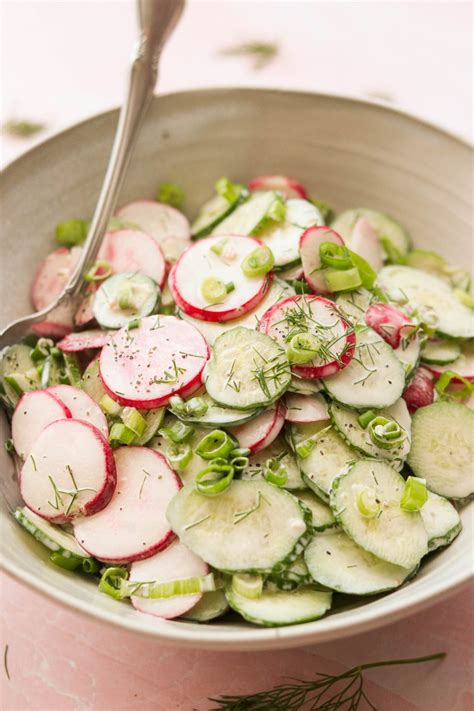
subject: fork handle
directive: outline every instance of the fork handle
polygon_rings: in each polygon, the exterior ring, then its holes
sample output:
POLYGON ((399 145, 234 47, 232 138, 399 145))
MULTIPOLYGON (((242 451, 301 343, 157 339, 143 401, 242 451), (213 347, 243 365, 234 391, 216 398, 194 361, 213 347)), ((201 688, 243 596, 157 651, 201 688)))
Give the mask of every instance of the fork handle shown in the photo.
POLYGON ((151 101, 156 82, 159 57, 163 47, 173 30, 184 8, 184 0, 137 0, 140 32, 140 36, 134 58, 131 65, 125 102, 121 109, 112 150, 103 184, 80 259, 72 276, 65 288, 65 293, 74 298, 79 296, 84 287, 83 274, 95 261, 110 219, 115 208, 136 139, 140 125, 151 101))

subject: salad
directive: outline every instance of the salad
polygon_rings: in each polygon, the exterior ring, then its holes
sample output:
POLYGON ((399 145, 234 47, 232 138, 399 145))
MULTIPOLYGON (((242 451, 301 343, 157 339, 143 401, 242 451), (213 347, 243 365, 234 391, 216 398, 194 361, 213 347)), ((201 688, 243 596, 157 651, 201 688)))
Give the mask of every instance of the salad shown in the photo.
MULTIPOLYGON (((309 197, 301 183, 283 176, 262 176, 242 186, 222 177, 191 225, 180 208, 185 197, 177 185, 162 184, 156 201, 140 200, 122 207, 112 220, 95 264, 84 277, 88 285, 73 328, 56 313, 40 337, 4 349, 0 362, 1 396, 11 422, 11 438, 5 445, 18 464, 22 506, 14 516, 49 552, 51 564, 92 577, 102 592, 159 618, 209 622, 233 610, 255 625, 286 625, 319 619, 337 602, 338 595, 369 596, 394 590, 414 577, 428 554, 451 543, 461 530, 459 510, 473 495, 474 318, 469 276, 434 253, 414 248, 407 232, 397 221, 373 209, 355 208, 335 216, 325 203, 309 197)), ((32 302, 38 310, 49 304, 62 289, 77 262, 88 229, 84 220, 71 220, 56 227, 57 248, 40 264, 32 285, 32 302)))

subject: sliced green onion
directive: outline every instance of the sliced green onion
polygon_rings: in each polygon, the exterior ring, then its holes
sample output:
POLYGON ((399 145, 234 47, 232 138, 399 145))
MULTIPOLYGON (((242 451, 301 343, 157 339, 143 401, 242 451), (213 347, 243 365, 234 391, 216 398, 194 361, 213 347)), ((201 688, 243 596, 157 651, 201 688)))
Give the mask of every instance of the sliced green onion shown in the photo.
POLYGON ((240 457, 240 456, 247 457, 250 455, 250 451, 252 451, 248 448, 242 447, 237 447, 231 451, 229 457, 230 459, 240 457))
POLYGON ((358 418, 358 422, 360 426, 366 429, 370 422, 376 417, 376 413, 372 410, 368 410, 360 415, 358 418))
POLYGON ((167 439, 176 444, 179 444, 187 440, 194 432, 194 428, 180 421, 176 421, 172 426, 159 429, 159 434, 163 436, 167 439))
POLYGON ((390 449, 399 446, 406 438, 406 432, 396 421, 380 416, 375 416, 369 423, 367 427, 368 433, 374 444, 383 449, 390 449))
POLYGON ((35 346, 32 350, 30 354, 31 359, 35 362, 44 360, 47 356, 51 354, 54 343, 51 339, 43 338, 39 338, 35 346))
POLYGON ((265 216, 265 218, 269 219, 275 222, 280 222, 284 220, 286 215, 286 206, 282 196, 280 194, 276 195, 274 200, 271 204, 265 216))
POLYGON ((392 264, 404 264, 406 261, 405 257, 402 254, 388 237, 380 236, 379 238, 382 244, 384 250, 387 257, 387 261, 392 264))
POLYGON ((104 394, 99 403, 100 408, 107 414, 111 416, 118 416, 122 411, 123 407, 116 401, 107 394, 104 394))
POLYGON ((295 448, 295 453, 296 451, 297 456, 303 459, 307 458, 311 453, 316 445, 316 438, 308 438, 302 442, 298 443, 295 448))
POLYGON ((15 453, 15 448, 13 443, 13 439, 9 438, 10 439, 5 440, 4 445, 5 451, 9 454, 11 454, 15 453))
POLYGON ((186 414, 192 417, 200 417, 204 416, 207 412, 209 407, 205 400, 202 397, 198 396, 192 398, 186 402, 185 408, 186 410, 186 414))
POLYGON ((225 248, 228 243, 228 238, 223 238, 211 246, 210 249, 212 252, 218 256, 221 256, 225 248))
POLYGON ((147 425, 146 420, 137 409, 133 408, 124 408, 121 416, 124 424, 127 427, 135 433, 137 437, 141 437, 144 433, 147 425))
POLYGON ((372 268, 368 262, 355 252, 348 250, 353 264, 358 270, 361 281, 361 285, 365 288, 369 290, 373 289, 377 279, 377 272, 372 268))
POLYGON ((209 496, 219 495, 229 487, 232 481, 234 474, 234 468, 229 464, 224 465, 212 465, 204 469, 195 476, 195 487, 198 492, 204 495, 209 496))
POLYGON ((285 466, 280 463, 279 459, 271 458, 266 460, 264 470, 264 477, 266 481, 279 487, 284 486, 287 481, 288 477, 287 470, 285 466))
POLYGON ((474 296, 466 291, 459 289, 454 289, 454 293, 457 299, 463 304, 472 309, 474 309, 474 296))
POLYGON ((185 595, 216 591, 216 584, 213 572, 203 576, 194 576, 189 578, 166 581, 148 581, 144 582, 128 580, 128 572, 125 568, 111 567, 104 571, 99 584, 99 590, 109 595, 115 599, 123 599, 127 597, 135 596, 150 599, 165 599, 181 595, 185 595))
POLYGON ((263 589, 263 578, 261 575, 241 574, 236 574, 232 576, 232 589, 238 594, 249 599, 257 599, 261 597, 263 589))
POLYGON ((456 398, 463 399, 470 396, 474 389, 474 385, 464 377, 452 371, 444 371, 435 384, 435 390, 441 398, 456 398), (451 385, 453 380, 463 384, 463 387, 446 393, 448 387, 451 385))
POLYGON ((137 329, 140 327, 141 323, 140 319, 135 319, 133 320, 132 320, 128 323, 127 328, 128 331, 137 329))
POLYGON ((322 242, 319 249, 319 254, 321 262, 324 267, 329 267, 338 270, 347 270, 354 266, 348 249, 342 245, 329 242, 322 242))
POLYGON ((100 591, 107 594, 115 599, 120 600, 128 595, 122 593, 122 581, 126 581, 128 577, 128 572, 126 568, 122 567, 108 567, 103 573, 98 587, 100 591))
POLYGON ((101 566, 99 562, 92 558, 83 558, 81 566, 83 572, 87 574, 95 574, 100 570, 101 566))
POLYGON ((157 202, 164 203, 176 208, 181 208, 185 199, 185 194, 183 189, 175 183, 169 182, 162 182, 159 186, 156 198, 157 202))
POLYGON ((346 270, 342 270, 330 268, 326 268, 322 272, 328 288, 332 292, 347 291, 355 289, 362 285, 362 280, 358 270, 355 266, 346 270))
POLYGON ((97 260, 91 268, 84 276, 84 280, 87 282, 97 282, 102 281, 110 277, 113 273, 112 269, 112 265, 108 261, 104 260, 97 260))
POLYGON ((289 282, 295 291, 296 294, 300 295, 313 293, 309 286, 305 280, 293 280, 289 282))
POLYGON ((31 382, 25 374, 19 373, 10 373, 12 374, 3 376, 4 381, 10 385, 14 391, 16 395, 22 396, 26 392, 30 389, 31 382))
POLYGON ((230 204, 232 204, 237 201, 240 196, 242 191, 242 185, 232 183, 229 179, 225 177, 221 177, 215 184, 215 188, 216 192, 230 204))
POLYGON ((287 355, 290 363, 296 363, 300 364, 307 363, 313 360, 318 353, 321 346, 320 341, 313 334, 302 332, 291 337, 291 339, 287 347, 287 355))
POLYGON ((174 395, 170 397, 169 401, 169 405, 170 409, 177 411, 177 412, 183 410, 184 412, 185 405, 185 401, 178 395, 174 395))
POLYGON ((264 276, 266 274, 274 267, 274 257, 272 252, 269 247, 263 245, 258 247, 247 255, 241 264, 241 268, 246 277, 252 278, 264 276))
POLYGON ((201 440, 195 450, 197 454, 206 460, 211 460, 220 457, 227 458, 230 453, 235 449, 236 442, 230 435, 222 430, 213 430, 201 440))
POLYGON ((228 282, 225 286, 226 292, 227 294, 235 290, 235 286, 234 282, 228 282))
POLYGON ((379 514, 381 507, 380 502, 377 498, 376 492, 372 489, 368 487, 364 487, 357 493, 356 502, 359 513, 365 518, 371 519, 375 517, 379 514))
POLYGON ((67 557, 58 552, 53 552, 50 556, 50 561, 56 565, 66 570, 72 571, 78 568, 82 564, 82 560, 79 556, 73 555, 67 557))
POLYGON ((435 252, 422 249, 415 249, 408 253, 405 258, 405 263, 409 266, 425 271, 438 272, 443 270, 446 264, 445 259, 435 252))
POLYGON ((224 300, 228 293, 227 288, 223 281, 216 277, 210 276, 204 279, 201 284, 201 294, 206 301, 211 304, 218 303, 224 300))
POLYGON ((406 481, 400 504, 400 508, 406 511, 413 512, 419 511, 421 509, 428 499, 428 494, 425 480, 417 477, 409 476, 406 481))
POLYGON ((112 444, 116 444, 129 445, 133 443, 136 438, 136 433, 124 424, 122 423, 114 423, 110 429, 109 438, 109 442, 112 444))
POLYGON ((81 371, 79 365, 78 356, 74 353, 63 353, 62 356, 64 361, 65 369, 68 379, 70 384, 77 387, 81 387, 82 379, 81 371))
POLYGON ((88 230, 88 223, 83 220, 74 219, 58 224, 56 227, 55 234, 56 240, 61 246, 72 247, 80 245, 85 241, 88 230))
POLYGON ((230 459, 230 463, 234 468, 236 472, 241 472, 245 470, 249 465, 249 458, 246 456, 238 456, 230 459))
POLYGON ((230 464, 231 463, 227 458, 221 457, 217 457, 217 458, 210 460, 209 465, 214 467, 217 466, 226 466, 230 464))
POLYGON ((171 466, 179 471, 183 471, 190 462, 193 456, 193 453, 190 446, 184 443, 179 444, 172 442, 167 445, 165 452, 167 458, 171 466))

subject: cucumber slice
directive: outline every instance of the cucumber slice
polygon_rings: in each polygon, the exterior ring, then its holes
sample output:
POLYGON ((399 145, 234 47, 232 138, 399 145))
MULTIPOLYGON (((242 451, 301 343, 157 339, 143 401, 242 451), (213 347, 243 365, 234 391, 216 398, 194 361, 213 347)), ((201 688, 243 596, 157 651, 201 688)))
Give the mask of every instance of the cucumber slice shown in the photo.
POLYGON ((225 219, 221 222, 213 229, 212 234, 225 235, 234 235, 251 236, 259 235, 263 228, 274 222, 273 214, 278 211, 279 206, 284 207, 281 194, 275 191, 260 191, 251 194, 248 200, 239 206, 225 219))
POLYGON ((303 623, 321 618, 331 607, 331 593, 318 591, 309 586, 300 588, 291 592, 268 590, 264 590, 261 597, 253 600, 238 594, 229 586, 226 590, 227 599, 231 607, 245 619, 255 624, 266 626, 278 626, 303 623))
POLYGON ((148 443, 152 438, 156 436, 158 431, 162 424, 166 412, 166 408, 160 408, 141 412, 146 421, 146 427, 143 435, 133 442, 134 446, 142 446, 148 443))
POLYGON ((17 508, 14 514, 17 521, 38 541, 50 550, 73 562, 76 560, 79 566, 84 560, 92 560, 86 551, 79 545, 74 537, 66 532, 58 526, 53 525, 30 510, 26 507, 21 508, 17 508))
POLYGON ((249 191, 243 186, 233 185, 236 190, 233 200, 230 201, 220 195, 214 195, 212 198, 202 205, 196 218, 191 226, 191 231, 193 238, 201 238, 206 236, 236 209, 249 195, 249 191))
POLYGON ((449 545, 459 533, 462 528, 462 522, 459 514, 455 507, 445 498, 438 495, 432 492, 428 492, 428 499, 420 511, 428 537, 428 550, 432 551, 440 547, 449 545))
POLYGON ((422 363, 442 365, 453 363, 461 354, 461 349, 459 344, 455 341, 443 339, 429 339, 424 345, 421 355, 422 363))
POLYGON ((323 535, 316 535, 305 550, 304 559, 314 581, 335 591, 346 594, 355 595, 373 595, 392 590, 400 586, 410 575, 411 571, 378 558, 358 545, 342 531, 329 531, 323 535))
POLYGON ((202 623, 207 622, 222 616, 229 610, 229 606, 227 599, 223 590, 219 589, 214 591, 204 593, 198 603, 188 612, 181 616, 181 619, 202 623))
POLYGON ((360 217, 365 217, 381 241, 386 252, 390 252, 390 246, 393 246, 398 253, 402 256, 406 255, 411 247, 411 240, 406 230, 396 221, 393 218, 372 209, 364 208, 356 208, 344 212, 335 219, 331 224, 332 228, 336 231, 350 244, 353 229, 360 217))
POLYGON ((359 413, 341 406, 334 402, 329 405, 329 412, 333 423, 337 430, 349 445, 366 456, 389 461, 394 469, 401 469, 410 449, 411 435, 411 418, 405 401, 400 397, 393 405, 378 412, 376 414, 396 421, 405 432, 405 439, 396 447, 385 449, 377 446, 370 437, 368 429, 364 429, 358 422, 359 413))
POLYGON ((136 319, 142 318, 155 313, 159 305, 160 290, 154 280, 144 274, 129 272, 125 272, 111 276, 103 282, 94 297, 93 306, 94 317, 103 328, 110 329, 119 329, 136 319))
POLYGON ((295 458, 289 447, 281 435, 272 444, 249 458, 249 466, 242 472, 242 479, 250 481, 260 481, 264 479, 263 472, 266 463, 268 459, 278 459, 287 472, 287 480, 283 488, 291 491, 306 488, 306 484, 303 480, 295 458))
POLYGON ((351 408, 362 409, 387 407, 393 404, 400 398, 405 387, 405 372, 401 363, 394 353, 393 349, 373 330, 368 328, 357 330, 357 340, 354 357, 347 366, 336 374, 323 379, 323 385, 330 396, 342 404, 351 408))
POLYGON ((227 427, 242 424, 256 417, 261 411, 260 409, 250 410, 240 410, 223 407, 214 402, 209 395, 206 393, 199 397, 207 404, 208 408, 205 414, 198 417, 188 417, 175 412, 172 413, 183 421, 191 424, 197 423, 204 427, 227 427))
POLYGON ((474 492, 474 479, 472 465, 474 458, 474 411, 462 404, 447 402, 437 402, 417 410, 412 418, 412 441, 411 450, 408 456, 408 463, 417 477, 425 478, 428 489, 446 498, 461 499, 468 496, 474 492))
POLYGON ((399 507, 405 485, 404 478, 387 464, 383 462, 365 459, 354 463, 346 473, 342 473, 333 481, 330 499, 330 504, 336 519, 350 538, 362 548, 383 560, 410 570, 416 566, 427 551, 427 535, 419 512, 407 512, 399 507), (380 503, 380 510, 378 515, 372 518, 366 518, 360 513, 357 503, 358 495, 365 489, 370 489, 380 503))
POLYGON ((23 392, 28 392, 40 387, 40 379, 36 370, 36 366, 31 357, 32 348, 24 344, 16 344, 3 349, 0 355, 0 384, 4 394, 4 398, 7 406, 15 407, 23 392), (11 379, 9 382, 5 379, 11 379))
POLYGON ((291 380, 291 371, 285 351, 272 339, 264 334, 242 327, 236 327, 223 334, 216 339, 211 357, 205 369, 204 380, 207 392, 214 401, 224 407, 248 410, 269 406, 283 394, 291 380))
POLYGON ((321 532, 337 525, 334 516, 330 507, 321 501, 311 490, 298 492, 296 495, 299 500, 311 511, 312 517, 312 524, 314 531, 321 532))
POLYGON ((336 300, 336 304, 342 316, 347 320, 354 325, 365 323, 365 313, 371 304, 376 300, 371 292, 363 288, 340 294, 336 300))
POLYGON ((221 322, 213 322, 196 319, 180 310, 179 317, 192 323, 202 334, 210 346, 213 346, 216 339, 221 334, 238 326, 241 326, 252 329, 257 329, 263 314, 276 303, 285 297, 295 295, 294 289, 280 279, 274 278, 269 290, 257 307, 252 311, 237 319, 231 321, 221 322))
POLYGON ((421 317, 427 312, 436 319, 435 329, 446 336, 465 338, 474 337, 474 316, 472 310, 460 302, 448 284, 434 275, 406 266, 393 265, 383 268, 379 274, 379 284, 389 292, 401 292, 405 297, 412 308, 416 309, 421 317))
POLYGON ((333 480, 350 463, 359 458, 359 454, 347 445, 333 427, 327 428, 327 421, 310 425, 293 425, 290 429, 291 440, 294 447, 306 440, 310 439, 315 441, 315 445, 308 456, 304 458, 297 456, 297 460, 303 479, 311 490, 325 502, 329 502, 329 494, 333 480))
POLYGON ((235 481, 220 495, 212 497, 199 494, 192 485, 184 486, 168 505, 167 517, 173 530, 184 544, 213 567, 228 573, 246 572, 268 573, 286 566, 298 556, 306 542, 307 529, 304 513, 297 500, 289 493, 266 482, 235 481))
POLYGON ((260 234, 263 242, 271 249, 274 256, 276 270, 286 270, 301 262, 299 246, 300 238, 306 228, 317 225, 324 225, 324 219, 316 206, 304 199, 289 199, 286 204, 286 213, 284 222, 269 227, 260 234))
POLYGON ((321 380, 317 379, 308 379, 302 378, 293 374, 287 391, 291 392, 304 395, 311 395, 320 392, 323 388, 321 380))
POLYGON ((290 565, 279 573, 269 577, 267 581, 274 584, 278 590, 291 591, 303 585, 308 585, 314 582, 313 581, 303 557, 301 555, 290 565))
POLYGON ((411 380, 419 364, 421 355, 421 348, 424 336, 417 334, 406 343, 402 340, 399 347, 394 350, 394 354, 402 364, 405 372, 405 376, 407 384, 411 380))
POLYGON ((95 402, 100 403, 103 397, 107 394, 99 374, 99 359, 95 358, 87 367, 83 374, 81 385, 82 388, 95 402))

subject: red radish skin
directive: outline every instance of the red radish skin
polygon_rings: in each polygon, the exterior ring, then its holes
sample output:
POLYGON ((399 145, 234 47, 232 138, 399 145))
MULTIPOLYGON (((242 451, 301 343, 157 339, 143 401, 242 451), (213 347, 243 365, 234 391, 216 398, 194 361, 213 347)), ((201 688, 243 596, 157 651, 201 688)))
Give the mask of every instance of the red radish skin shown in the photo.
POLYGON ((276 438, 280 432, 284 424, 285 418, 285 406, 281 400, 277 404, 259 415, 250 421, 239 426, 228 429, 239 443, 239 446, 250 449, 251 454, 255 454, 271 444, 276 438))
POLYGON ((372 304, 367 310, 364 317, 367 325, 375 331, 391 346, 395 349, 399 347, 403 336, 412 333, 416 330, 416 326, 403 312, 389 304, 380 303, 378 304, 372 304))
MULTIPOLYGON (((459 375, 469 381, 474 383, 474 351, 467 351, 463 353, 453 362, 445 365, 427 364, 424 366, 438 379, 445 371, 451 371, 459 375)), ((453 378, 452 383, 460 383, 463 381, 453 378)))
POLYGON ((65 352, 79 352, 91 349, 100 349, 108 342, 109 336, 108 332, 98 329, 85 330, 87 331, 71 333, 69 334, 56 344, 58 348, 65 352))
POLYGON ((71 418, 71 412, 67 405, 60 400, 57 396, 44 390, 37 390, 23 394, 17 405, 12 417, 12 438, 16 452, 24 460, 39 436, 46 426, 56 420, 64 418, 71 418))
POLYGON ((311 423, 330 419, 326 402, 322 396, 316 394, 311 396, 294 393, 288 393, 285 395, 286 407, 286 421, 298 424, 311 423))
POLYGON ((142 230, 148 234, 163 248, 163 242, 171 238, 176 238, 189 241, 191 240, 191 231, 189 222, 185 216, 178 210, 168 205, 151 200, 140 200, 128 204, 121 208, 117 213, 117 217, 123 221, 138 225, 142 230))
POLYGON ((178 260, 169 275, 168 284, 174 300, 183 311, 192 317, 206 321, 216 321, 220 322, 237 319, 253 309, 262 301, 271 285, 272 274, 251 279, 245 276, 241 268, 241 264, 245 257, 261 245, 260 241, 252 237, 240 236, 229 236, 223 237, 218 235, 202 239, 192 245, 178 260), (204 279, 209 276, 218 276, 225 284, 232 282, 235 288, 227 296, 224 301, 218 304, 208 304, 202 295, 201 286, 204 279), (224 238, 233 252, 232 258, 224 260, 212 251, 211 247, 221 242, 224 238))
POLYGON ((273 338, 285 348, 287 344, 286 339, 290 329, 285 318, 288 313, 301 313, 303 308, 305 313, 310 311, 313 319, 324 325, 332 327, 331 331, 338 339, 333 346, 334 360, 327 362, 322 362, 315 359, 308 364, 292 366, 292 372, 300 377, 311 379, 326 377, 336 373, 348 365, 354 355, 356 336, 352 327, 341 316, 333 302, 320 296, 310 295, 297 295, 288 297, 278 302, 263 315, 259 325, 259 330, 273 338))
POLYGON ((106 391, 121 404, 144 409, 153 409, 166 404, 171 396, 175 394, 189 393, 202 384, 202 373, 209 356, 209 349, 204 338, 196 328, 189 323, 172 316, 159 315, 141 319, 139 328, 131 330, 125 327, 117 331, 103 348, 100 357, 100 375, 106 391))
POLYGON ((406 403, 411 413, 420 408, 432 404, 434 400, 434 395, 435 391, 434 387, 432 374, 424 367, 417 368, 417 370, 411 382, 405 390, 402 396, 406 403))
POLYGON ((77 515, 90 516, 99 512, 109 503, 116 486, 116 469, 112 451, 107 441, 98 429, 89 423, 72 419, 59 419, 45 427, 35 442, 21 470, 20 487, 22 497, 28 507, 42 517, 55 523, 63 523, 73 520, 77 515), (56 498, 53 484, 60 492, 56 498))
POLYGON ((377 272, 381 270, 384 264, 384 254, 382 245, 376 234, 366 217, 360 217, 356 223, 353 230, 350 242, 350 249, 367 261, 370 266, 377 272))
POLYGON ((282 175, 267 175, 256 177, 249 181, 249 187, 252 191, 265 190, 275 190, 281 192, 286 199, 297 198, 308 199, 308 195, 306 189, 300 183, 293 179, 282 175))
POLYGON ((70 325, 62 324, 49 321, 46 321, 34 324, 31 327, 34 334, 39 337, 43 337, 55 339, 59 339, 64 337, 72 330, 72 324, 70 325))
MULTIPOLYGON (((206 576, 209 572, 209 566, 178 540, 174 540, 166 549, 143 561, 134 562, 131 567, 129 579, 132 582, 139 582, 148 581, 165 582, 197 576, 206 576)), ((184 614, 197 604, 202 597, 202 593, 190 595, 181 595, 166 599, 148 599, 137 596, 132 596, 131 601, 134 607, 141 612, 165 619, 171 619, 184 614)))
POLYGON ((344 240, 337 232, 326 226, 313 226, 305 230, 301 236, 300 241, 300 252, 304 274, 306 281, 312 290, 318 294, 326 295, 332 293, 328 290, 327 285, 321 270, 322 265, 320 259, 319 252, 321 244, 327 241, 344 247, 344 240))
POLYGON ((50 305, 61 292, 66 284, 76 265, 82 252, 82 248, 76 247, 69 249, 66 247, 61 247, 48 255, 41 263, 37 270, 33 280, 31 292, 31 298, 34 308, 38 311, 43 309, 50 305))
POLYGON ((141 230, 123 229, 106 233, 99 254, 99 258, 107 261, 111 264, 113 273, 130 272, 139 272, 153 279, 161 288, 164 284, 166 276, 166 262, 161 248, 153 238, 141 230))
POLYGON ((74 534, 79 543, 93 556, 103 561, 113 563, 127 563, 148 558, 166 548, 175 537, 166 519, 166 511, 168 504, 181 487, 180 479, 169 466, 162 455, 147 447, 128 446, 119 448, 114 452, 117 476, 117 484, 114 494, 106 508, 93 517, 75 519, 74 534))
POLYGON ((86 393, 81 389, 64 384, 59 384, 48 388, 45 392, 51 394, 63 403, 69 409, 71 418, 84 421, 89 423, 96 427, 107 439, 108 435, 108 426, 106 417, 97 403, 86 393))

